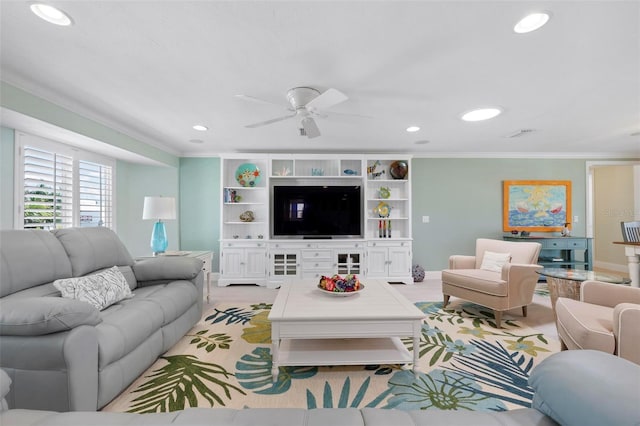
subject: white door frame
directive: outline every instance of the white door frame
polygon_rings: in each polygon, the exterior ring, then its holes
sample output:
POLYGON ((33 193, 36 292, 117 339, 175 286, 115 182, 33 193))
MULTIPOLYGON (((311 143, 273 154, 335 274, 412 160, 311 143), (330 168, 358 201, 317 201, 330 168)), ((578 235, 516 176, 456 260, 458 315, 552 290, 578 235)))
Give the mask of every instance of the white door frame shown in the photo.
MULTIPOLYGON (((594 170, 599 167, 614 166, 623 166, 625 165, 634 166, 634 194, 640 194, 640 161, 636 160, 619 161, 611 160, 605 161, 586 161, 586 237, 594 238, 594 200, 594 170)), ((640 220, 640 196, 634 196, 634 220, 640 220)), ((594 244, 593 260, 595 265, 597 255, 594 244)))

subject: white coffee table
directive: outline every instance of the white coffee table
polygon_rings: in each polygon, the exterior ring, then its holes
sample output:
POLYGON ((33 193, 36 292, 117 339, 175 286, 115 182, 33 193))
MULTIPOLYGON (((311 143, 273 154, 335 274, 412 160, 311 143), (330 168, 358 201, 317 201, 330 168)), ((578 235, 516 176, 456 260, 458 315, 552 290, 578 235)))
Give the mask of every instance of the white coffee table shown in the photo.
POLYGON ((425 314, 385 281, 363 280, 365 288, 356 294, 348 297, 339 297, 323 294, 317 287, 317 280, 286 280, 281 287, 268 317, 271 322, 272 334, 272 375, 275 383, 280 366, 336 365, 403 364, 413 363, 413 370, 416 375, 419 355, 419 344, 422 322, 425 314), (413 356, 402 343, 399 337, 413 337, 413 356))

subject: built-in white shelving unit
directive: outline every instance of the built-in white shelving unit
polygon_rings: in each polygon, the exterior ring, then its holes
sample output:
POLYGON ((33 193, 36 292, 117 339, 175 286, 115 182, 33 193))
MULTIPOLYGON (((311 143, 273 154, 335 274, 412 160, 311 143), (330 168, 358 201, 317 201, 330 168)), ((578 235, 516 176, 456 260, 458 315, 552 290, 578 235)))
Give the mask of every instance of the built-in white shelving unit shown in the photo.
POLYGON ((411 283, 411 157, 404 155, 365 156, 361 155, 286 155, 240 154, 222 157, 221 177, 223 198, 221 210, 221 261, 219 285, 251 283, 276 287, 286 278, 318 278, 323 275, 356 273, 363 278, 380 278, 395 282, 411 283), (274 187, 279 185, 350 185, 362 187, 362 234, 361 238, 301 239, 276 239, 272 235, 271 199, 274 187), (402 177, 392 176, 391 169, 397 161, 407 166, 407 171, 402 177), (238 176, 248 170, 254 172, 253 184, 238 176), (240 218, 247 211, 251 212, 252 219, 240 218))

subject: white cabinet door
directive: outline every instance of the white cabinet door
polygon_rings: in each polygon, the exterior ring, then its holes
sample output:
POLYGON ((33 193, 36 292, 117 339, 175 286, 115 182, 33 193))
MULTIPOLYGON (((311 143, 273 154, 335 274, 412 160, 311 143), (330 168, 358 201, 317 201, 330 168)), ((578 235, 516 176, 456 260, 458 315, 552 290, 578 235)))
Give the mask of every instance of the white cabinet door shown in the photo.
POLYGON ((223 249, 221 274, 226 278, 235 278, 242 277, 245 269, 244 265, 245 253, 245 249, 228 249, 223 249))
POLYGON ((258 248, 256 249, 245 249, 245 259, 244 263, 245 269, 245 276, 252 278, 265 278, 266 274, 266 249, 262 248, 258 248))
POLYGON ((410 263, 411 259, 410 255, 410 251, 408 247, 389 247, 388 250, 388 275, 393 277, 396 276, 406 276, 411 274, 411 267, 410 263))
POLYGON ((368 248, 368 264, 367 277, 384 277, 388 275, 387 270, 387 265, 388 249, 383 247, 384 248, 368 248))

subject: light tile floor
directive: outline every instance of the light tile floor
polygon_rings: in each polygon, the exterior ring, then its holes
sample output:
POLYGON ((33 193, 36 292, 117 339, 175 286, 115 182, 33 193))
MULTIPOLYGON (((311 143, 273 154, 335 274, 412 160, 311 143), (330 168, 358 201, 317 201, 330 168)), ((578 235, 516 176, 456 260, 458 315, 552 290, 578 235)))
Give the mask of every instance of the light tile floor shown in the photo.
MULTIPOLYGON (((216 282, 211 282, 210 305, 217 303, 257 303, 261 302, 272 303, 275 299, 278 290, 252 285, 232 285, 225 287, 218 287, 216 282)), ((503 315, 503 319, 508 318, 517 320, 553 339, 558 338, 549 296, 534 295, 533 303, 528 308, 528 317, 522 317, 522 310, 519 308, 508 311, 503 315)), ((442 301, 441 279, 425 279, 425 281, 411 285, 394 284, 395 288, 409 300, 413 302, 424 301, 442 301)), ((452 297, 450 303, 458 303, 462 300, 452 297)))

